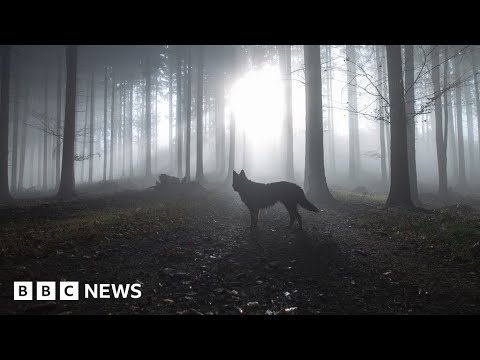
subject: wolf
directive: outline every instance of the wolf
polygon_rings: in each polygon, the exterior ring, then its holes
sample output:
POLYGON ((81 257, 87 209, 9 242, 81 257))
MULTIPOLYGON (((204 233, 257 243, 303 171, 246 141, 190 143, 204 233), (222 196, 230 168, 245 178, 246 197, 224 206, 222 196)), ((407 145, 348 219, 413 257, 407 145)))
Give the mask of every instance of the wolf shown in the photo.
POLYGON ((320 210, 307 199, 302 188, 295 184, 285 181, 266 184, 258 183, 252 181, 248 179, 243 169, 239 174, 233 171, 233 181, 232 186, 234 191, 238 192, 242 201, 250 211, 252 228, 257 226, 259 210, 272 206, 280 201, 286 208, 289 214, 290 218, 289 228, 291 228, 297 219, 299 229, 302 229, 302 220, 297 208, 298 205, 309 211, 316 212, 320 210))

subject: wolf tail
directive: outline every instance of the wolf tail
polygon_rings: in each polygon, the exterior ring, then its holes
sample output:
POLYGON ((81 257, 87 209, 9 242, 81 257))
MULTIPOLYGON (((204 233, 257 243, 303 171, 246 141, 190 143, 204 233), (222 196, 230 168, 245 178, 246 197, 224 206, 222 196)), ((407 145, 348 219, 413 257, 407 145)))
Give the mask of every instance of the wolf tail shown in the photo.
POLYGON ((309 201, 307 199, 304 195, 303 198, 299 201, 299 205, 305 209, 311 211, 315 212, 319 212, 319 209, 309 201))

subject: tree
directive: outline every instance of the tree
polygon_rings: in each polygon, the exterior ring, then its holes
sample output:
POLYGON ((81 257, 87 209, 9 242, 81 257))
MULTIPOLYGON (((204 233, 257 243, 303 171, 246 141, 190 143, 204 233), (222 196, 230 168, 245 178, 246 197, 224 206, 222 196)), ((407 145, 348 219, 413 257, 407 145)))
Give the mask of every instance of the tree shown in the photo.
POLYGON ((379 114, 379 120, 380 150, 381 175, 382 179, 382 185, 386 185, 387 183, 386 153, 385 144, 385 112, 382 100, 383 93, 381 83, 383 81, 382 63, 380 59, 380 45, 376 45, 375 48, 376 55, 377 77, 377 82, 379 85, 380 96, 377 97, 377 110, 379 114))
POLYGON ((283 135, 285 143, 285 176, 287 181, 294 182, 293 148, 293 127, 292 84, 291 75, 292 77, 291 62, 291 45, 281 45, 279 48, 279 60, 283 83, 284 97, 284 122, 283 124, 284 128, 283 135))
POLYGON ((406 115, 407 127, 408 159, 410 183, 411 197, 413 203, 418 205, 419 201, 417 182, 416 158, 415 137, 416 137, 415 130, 416 125, 415 116, 415 78, 414 71, 415 67, 414 58, 414 45, 405 45, 405 92, 406 115))
MULTIPOLYGON (((197 71, 198 80, 197 78, 197 99, 196 103, 197 107, 197 142, 196 175, 196 181, 203 182, 204 178, 203 167, 203 91, 204 81, 203 83, 204 73, 203 52, 204 50, 202 45, 199 45, 197 49, 198 49, 197 71)), ((169 100, 170 102, 170 95, 169 100)))
POLYGON ((179 179, 183 179, 182 157, 182 153, 183 143, 182 138, 183 134, 182 129, 182 81, 181 67, 182 63, 181 57, 180 50, 181 49, 177 48, 177 64, 176 75, 177 89, 176 110, 177 114, 176 118, 177 146, 177 175, 179 179))
POLYGON ((349 124, 349 175, 352 180, 357 179, 360 167, 359 133, 358 126, 358 117, 357 94, 356 65, 356 49, 354 45, 347 45, 346 48, 347 75, 348 91, 349 124))
POLYGON ((187 75, 186 100, 186 179, 188 183, 190 180, 190 168, 191 146, 191 104, 192 100, 191 93, 192 82, 191 79, 191 47, 189 46, 187 50, 187 64, 186 68, 187 72, 186 77, 187 75))
POLYGON ((0 100, 0 203, 4 203, 11 202, 13 199, 10 194, 9 190, 8 177, 9 168, 8 167, 8 142, 9 120, 9 106, 10 98, 9 100, 10 86, 10 65, 11 47, 7 45, 0 46, 2 65, 1 71, 0 100))
POLYGON ((146 88, 146 110, 145 108, 146 114, 146 176, 152 176, 151 165, 151 60, 149 55, 147 55, 145 72, 146 88))
POLYGON ((15 94, 13 121, 12 142, 12 171, 10 187, 11 189, 11 193, 15 193, 17 190, 17 176, 18 154, 18 137, 20 118, 19 119, 20 103, 20 73, 19 64, 17 64, 16 69, 14 90, 15 94))
POLYGON ((45 85, 44 94, 44 112, 45 110, 44 119, 43 142, 43 191, 47 190, 48 174, 47 170, 48 168, 48 128, 49 116, 48 109, 49 111, 48 104, 48 96, 49 98, 48 89, 48 80, 49 76, 48 71, 48 63, 45 70, 44 87, 45 85))
POLYGON ((408 206, 413 206, 411 196, 408 164, 407 125, 405 107, 404 89, 402 69, 401 45, 387 45, 386 48, 390 105, 391 143, 391 185, 389 195, 387 199, 387 206, 395 206, 399 205, 408 206))
MULTIPOLYGON (((465 190, 467 186, 465 165, 464 142, 463 132, 462 109, 462 102, 461 87, 457 86, 455 90, 456 100, 455 98, 456 107, 457 129, 458 143, 459 165, 459 189, 465 190)), ((455 76, 457 81, 460 81, 460 66, 461 56, 457 56, 455 63, 455 76)))
POLYGON ((323 135, 322 87, 320 53, 320 46, 316 45, 304 45, 305 69, 306 112, 306 121, 308 129, 306 133, 307 141, 307 146, 306 151, 309 155, 309 170, 308 177, 309 189, 308 194, 312 199, 325 204, 330 204, 335 201, 328 188, 326 180, 324 162, 323 135))
POLYGON ((168 92, 169 110, 169 169, 172 170, 173 168, 174 159, 173 136, 172 130, 173 124, 173 80, 174 58, 174 54, 171 48, 168 57, 169 60, 168 67, 169 76, 168 80, 169 88, 168 92))
POLYGON ((112 80, 111 103, 111 122, 110 127, 111 125, 110 138, 110 163, 109 176, 109 180, 113 180, 114 158, 115 135, 114 119, 115 101, 115 97, 116 83, 115 74, 112 68, 112 80))
POLYGON ((94 126, 95 104, 95 90, 94 75, 95 77, 94 71, 92 71, 91 78, 91 86, 90 95, 91 99, 90 104, 90 122, 89 133, 90 137, 89 142, 89 173, 88 182, 90 185, 93 181, 93 168, 94 146, 94 126))
MULTIPOLYGON (((439 46, 433 46, 432 51, 432 79, 435 97, 435 121, 436 143, 439 184, 439 195, 444 198, 447 196, 448 189, 447 182, 447 169, 446 146, 447 136, 444 137, 443 130, 442 108, 440 92, 440 76, 439 53, 439 46)), ((448 62, 444 65, 448 67, 448 62)), ((447 125, 444 129, 448 129, 447 125)))
POLYGON ((107 66, 105 66, 104 73, 104 116, 103 139, 103 152, 104 160, 103 175, 103 179, 104 183, 106 181, 107 167, 107 152, 108 154, 107 145, 107 119, 108 111, 107 107, 108 97, 108 70, 107 66))
POLYGON ((61 163, 61 139, 60 135, 61 129, 61 119, 62 101, 63 79, 63 63, 62 58, 60 55, 58 58, 57 90, 57 97, 56 130, 57 134, 56 139, 55 157, 56 161, 55 166, 56 171, 55 180, 55 188, 58 189, 60 181, 61 163))
POLYGON ((77 45, 69 45, 66 49, 66 64, 67 68, 66 87, 65 117, 64 132, 63 140, 64 138, 61 178, 58 195, 62 199, 71 199, 74 195, 75 188, 74 165, 74 153, 75 131, 76 99, 76 87, 77 65, 77 45))

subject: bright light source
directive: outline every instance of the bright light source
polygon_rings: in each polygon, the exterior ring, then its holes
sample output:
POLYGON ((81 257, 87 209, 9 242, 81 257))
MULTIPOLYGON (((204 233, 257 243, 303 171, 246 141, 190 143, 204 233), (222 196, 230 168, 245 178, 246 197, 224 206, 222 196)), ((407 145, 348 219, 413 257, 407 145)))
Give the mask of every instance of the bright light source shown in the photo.
POLYGON ((232 107, 236 117, 236 121, 239 131, 244 131, 248 140, 253 143, 260 143, 279 141, 281 133, 283 117, 282 82, 277 66, 267 66, 260 70, 251 71, 237 81, 233 87, 231 97, 232 107))

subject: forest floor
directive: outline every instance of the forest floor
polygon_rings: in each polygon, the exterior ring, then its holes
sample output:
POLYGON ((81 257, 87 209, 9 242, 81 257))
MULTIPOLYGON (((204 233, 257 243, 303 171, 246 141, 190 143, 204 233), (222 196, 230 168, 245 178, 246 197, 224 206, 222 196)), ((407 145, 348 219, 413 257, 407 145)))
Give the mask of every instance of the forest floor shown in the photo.
POLYGON ((0 314, 42 313, 47 314, 367 314, 480 314, 479 258, 480 213, 474 206, 458 205, 410 210, 383 207, 384 199, 336 192, 340 204, 317 213, 300 210, 304 223, 304 231, 286 229, 288 214, 280 204, 260 213, 259 229, 251 230, 249 212, 230 187, 191 188, 180 191, 122 191, 112 194, 89 196, 80 194, 80 198, 69 202, 21 200, 14 208, 0 208, 0 314), (13 281, 79 281, 82 294, 84 284, 141 284, 142 296, 138 299, 85 299, 80 295, 80 301, 34 302, 13 300, 13 281))

